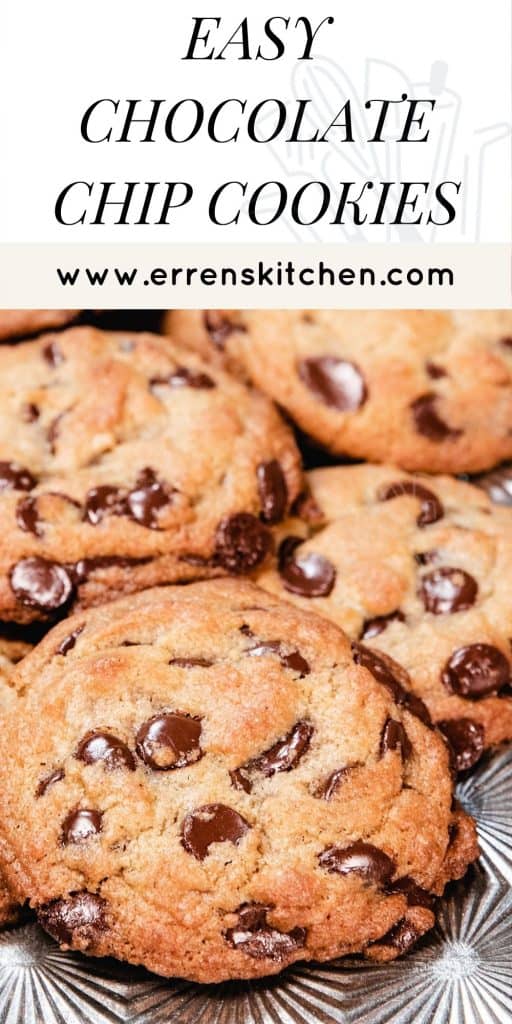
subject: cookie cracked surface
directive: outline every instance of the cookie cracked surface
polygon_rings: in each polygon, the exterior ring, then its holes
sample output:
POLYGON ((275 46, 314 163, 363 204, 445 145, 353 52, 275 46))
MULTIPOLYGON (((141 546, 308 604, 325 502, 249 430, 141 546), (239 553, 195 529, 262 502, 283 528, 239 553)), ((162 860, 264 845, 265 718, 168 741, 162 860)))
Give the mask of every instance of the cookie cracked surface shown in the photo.
POLYGON ((0 619, 24 622, 59 615, 78 599, 80 604, 98 603, 112 593, 221 573, 244 573, 257 567, 268 556, 272 541, 269 527, 284 515, 301 488, 300 459, 292 434, 267 398, 215 368, 207 368, 194 356, 159 336, 103 332, 88 328, 77 328, 0 351, 0 619))
POLYGON ((433 898, 477 856, 473 822, 453 805, 448 750, 440 735, 424 724, 421 703, 412 704, 401 687, 399 666, 389 663, 386 678, 377 662, 355 650, 337 626, 276 599, 245 581, 226 579, 147 591, 84 612, 56 626, 16 670, 17 706, 0 735, 0 855, 9 884, 20 899, 29 899, 44 927, 61 943, 94 955, 113 955, 164 974, 206 982, 270 975, 299 960, 325 960, 356 951, 380 960, 397 956, 433 925, 433 898))
POLYGON ((72 321, 79 311, 73 310, 11 310, 1 309, 0 314, 0 342, 14 338, 35 334, 39 332, 61 327, 72 321))
POLYGON ((306 434, 335 454, 373 461, 394 463, 412 471, 447 472, 478 472, 512 456, 512 311, 345 311, 341 310, 247 311, 179 311, 168 313, 166 327, 172 336, 207 356, 216 364, 227 364, 250 379, 280 405, 306 434))
POLYGON ((413 476, 395 468, 364 465, 316 470, 308 474, 309 497, 299 504, 305 518, 288 520, 279 531, 280 554, 273 568, 261 573, 258 582, 276 594, 337 622, 353 639, 376 652, 396 659, 410 675, 405 685, 421 698, 452 744, 459 770, 471 768, 486 747, 512 738, 512 609, 510 595, 512 572, 512 515, 509 509, 493 505, 483 491, 447 477, 413 476))

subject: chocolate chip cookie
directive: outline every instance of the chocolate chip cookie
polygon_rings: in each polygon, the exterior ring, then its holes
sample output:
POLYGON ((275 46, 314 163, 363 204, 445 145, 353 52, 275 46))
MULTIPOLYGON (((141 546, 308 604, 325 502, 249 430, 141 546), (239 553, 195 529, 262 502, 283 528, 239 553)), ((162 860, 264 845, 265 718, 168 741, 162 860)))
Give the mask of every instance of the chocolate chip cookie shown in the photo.
POLYGON ((510 510, 492 505, 483 491, 452 478, 411 476, 395 468, 366 465, 315 470, 308 475, 309 495, 297 504, 302 517, 289 520, 281 529, 279 553, 273 568, 261 573, 259 583, 277 594, 338 622, 356 642, 380 656, 396 658, 410 676, 403 683, 422 699, 453 745, 458 769, 471 768, 486 747, 512 737, 512 606, 510 596, 512 573, 512 515, 510 510))
POLYGON ((209 367, 162 336, 104 332, 86 328, 77 328, 14 347, 0 348, 0 534, 0 619, 24 622, 60 614, 78 599, 83 604, 98 603, 112 593, 201 576, 248 572, 264 562, 272 546, 270 526, 281 519, 301 488, 301 461, 291 432, 267 398, 217 368, 209 367))
POLYGON ((167 317, 167 328, 176 339, 244 373, 283 407, 304 432, 335 454, 380 462, 392 462, 406 469, 439 472, 478 472, 512 456, 512 311, 262 311, 175 311, 167 317))
POLYGON ((74 310, 11 310, 1 309, 0 314, 0 341, 22 336, 33 335, 40 332, 63 326, 72 321, 79 311, 74 310))
POLYGON ((17 669, 18 704, 0 735, 0 855, 10 884, 19 898, 28 898, 41 923, 62 945, 96 955, 113 955, 165 975, 208 982, 273 974, 297 960, 322 960, 360 951, 376 959, 392 959, 409 948, 434 923, 433 898, 478 855, 472 820, 453 806, 448 747, 424 722, 425 708, 403 690, 401 666, 352 645, 335 625, 276 599, 244 580, 225 579, 146 591, 82 613, 56 626, 17 669))

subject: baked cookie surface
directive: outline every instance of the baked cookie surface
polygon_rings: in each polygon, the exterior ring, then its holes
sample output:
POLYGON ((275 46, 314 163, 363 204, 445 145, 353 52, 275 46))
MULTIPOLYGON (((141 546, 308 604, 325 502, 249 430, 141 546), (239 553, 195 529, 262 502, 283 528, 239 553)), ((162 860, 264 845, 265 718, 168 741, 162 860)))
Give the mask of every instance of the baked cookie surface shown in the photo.
POLYGON ((400 667, 389 662, 386 679, 376 661, 356 650, 334 624, 281 602, 245 581, 226 579, 178 587, 153 589, 80 614, 54 628, 17 670, 18 705, 0 734, 0 853, 10 886, 20 899, 28 898, 44 927, 62 944, 95 955, 113 955, 166 975, 208 982, 273 974, 297 960, 324 960, 360 950, 377 959, 391 959, 407 949, 433 924, 432 899, 477 856, 473 823, 461 810, 453 810, 449 755, 441 735, 424 725, 420 703, 411 704, 400 685, 400 667))
POLYGON ((290 430, 267 398, 217 368, 206 367, 193 355, 160 336, 106 332, 77 328, 0 351, 0 619, 24 622, 61 613, 77 596, 83 604, 97 603, 113 592, 212 574, 247 572, 265 559, 272 545, 269 527, 284 515, 301 487, 300 457, 290 430))
POLYGON ((434 720, 440 723, 455 748, 459 769, 472 766, 486 747, 512 737, 512 511, 493 505, 483 491, 452 478, 411 476, 396 468, 365 465, 314 470, 307 477, 311 495, 302 503, 303 517, 284 524, 280 533, 280 555, 274 567, 261 573, 258 582, 278 595, 336 621, 355 640, 396 659, 407 670, 413 692, 425 702, 434 720))
POLYGON ((73 320, 77 316, 78 310, 11 310, 1 309, 0 314, 0 341, 25 335, 31 335, 54 328, 61 327, 73 320))
POLYGON ((512 456, 512 311, 345 311, 341 310, 239 311, 174 311, 168 314, 166 328, 173 337, 213 359, 239 370, 282 406, 304 432, 335 454, 399 465, 408 470, 435 472, 478 472, 512 456))

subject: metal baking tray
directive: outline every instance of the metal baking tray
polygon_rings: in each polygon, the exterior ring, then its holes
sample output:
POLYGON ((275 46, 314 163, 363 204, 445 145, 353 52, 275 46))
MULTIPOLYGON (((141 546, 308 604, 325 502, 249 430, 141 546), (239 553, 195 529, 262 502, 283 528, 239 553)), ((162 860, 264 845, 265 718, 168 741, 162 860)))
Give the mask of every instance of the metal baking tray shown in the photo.
POLYGON ((181 981, 168 981, 111 960, 97 960, 62 951, 32 921, 0 935, 0 1021, 5 1024, 116 1024, 123 1021, 139 1024, 298 1024, 485 1024, 505 1024, 512 1021, 512 751, 506 750, 487 756, 470 776, 459 783, 458 794, 463 805, 477 820, 482 856, 463 881, 452 885, 439 907, 437 927, 406 957, 387 965, 371 965, 353 958, 318 966, 299 965, 268 981, 201 986, 181 981))

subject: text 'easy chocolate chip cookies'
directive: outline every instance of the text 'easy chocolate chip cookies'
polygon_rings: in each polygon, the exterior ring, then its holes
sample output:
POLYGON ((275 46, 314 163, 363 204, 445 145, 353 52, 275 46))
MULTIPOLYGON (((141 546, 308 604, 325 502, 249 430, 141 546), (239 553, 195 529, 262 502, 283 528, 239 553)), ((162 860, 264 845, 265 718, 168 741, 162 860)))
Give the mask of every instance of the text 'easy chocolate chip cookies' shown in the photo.
POLYGON ((14 347, 0 347, 0 619, 23 622, 60 614, 78 598, 82 604, 97 603, 107 596, 155 584, 223 573, 246 573, 262 563, 272 548, 270 525, 282 518, 301 488, 300 458, 291 433, 267 397, 216 368, 205 367, 196 357, 159 336, 103 333, 89 328, 77 328, 14 347))
POLYGON ((375 959, 391 959, 408 949, 434 923, 433 902, 449 880, 460 876, 477 854, 473 823, 454 806, 448 749, 440 735, 424 724, 422 706, 403 690, 398 665, 376 672, 370 655, 361 656, 334 624, 296 608, 241 580, 219 580, 182 587, 153 589, 77 615, 55 627, 16 670, 17 704, 0 733, 0 855, 10 888, 20 900, 29 899, 43 925, 61 944, 96 955, 114 955, 164 974, 205 981, 270 975, 299 960, 324 960, 359 951, 375 959))
POLYGON ((299 505, 303 518, 290 519, 280 530, 280 545, 274 567, 260 573, 259 583, 291 601, 338 622, 355 642, 361 658, 382 662, 378 672, 387 673, 391 656, 408 672, 403 685, 423 701, 452 744, 458 770, 471 768, 486 747, 512 737, 512 517, 509 509, 493 506, 483 491, 448 477, 414 477, 394 468, 364 465, 315 470, 308 475, 309 494, 299 505))
POLYGON ((512 456, 512 311, 397 311, 292 310, 178 311, 169 313, 166 326, 171 336, 207 356, 214 363, 227 365, 250 379, 281 406, 305 433, 335 454, 380 462, 395 463, 406 469, 433 472, 478 472, 512 456))

